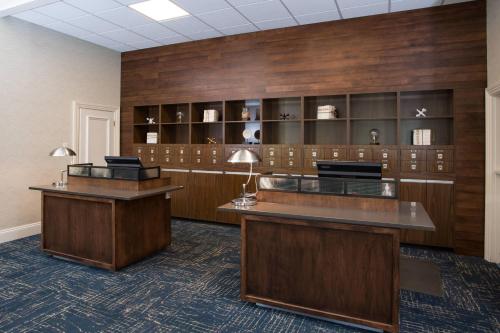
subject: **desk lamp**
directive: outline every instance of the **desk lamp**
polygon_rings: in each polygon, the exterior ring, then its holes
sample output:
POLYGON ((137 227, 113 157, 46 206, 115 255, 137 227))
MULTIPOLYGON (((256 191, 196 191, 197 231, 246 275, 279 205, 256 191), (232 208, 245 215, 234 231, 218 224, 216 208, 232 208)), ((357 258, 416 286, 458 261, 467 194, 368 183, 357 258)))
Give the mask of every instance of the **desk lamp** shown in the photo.
MULTIPOLYGON (((73 157, 77 154, 71 149, 64 145, 56 148, 49 153, 49 156, 54 157, 64 157, 69 156, 73 157)), ((53 183, 56 187, 63 187, 67 185, 67 182, 64 182, 64 174, 67 170, 61 170, 61 176, 60 180, 53 183)))
POLYGON ((246 163, 250 164, 250 168, 249 177, 247 182, 242 184, 242 196, 239 198, 233 199, 232 202, 235 206, 239 206, 244 207, 252 206, 256 204, 256 199, 251 195, 246 193, 246 189, 251 179, 253 170, 253 163, 259 162, 260 160, 259 156, 255 153, 247 149, 241 149, 232 154, 229 158, 227 162, 234 163, 246 163))

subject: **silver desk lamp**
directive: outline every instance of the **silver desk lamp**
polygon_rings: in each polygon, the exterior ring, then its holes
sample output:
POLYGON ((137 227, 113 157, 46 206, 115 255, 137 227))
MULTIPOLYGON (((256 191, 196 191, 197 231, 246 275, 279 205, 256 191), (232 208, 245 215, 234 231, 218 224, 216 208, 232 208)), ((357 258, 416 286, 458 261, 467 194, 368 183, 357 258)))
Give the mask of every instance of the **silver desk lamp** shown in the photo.
MULTIPOLYGON (((49 153, 49 156, 54 157, 65 157, 69 156, 73 157, 77 154, 71 149, 64 145, 56 148, 49 153)), ((67 182, 64 182, 64 174, 67 170, 61 170, 61 176, 60 180, 53 183, 56 187, 62 187, 67 185, 67 182)))
POLYGON ((250 169, 248 181, 242 185, 242 196, 239 198, 233 199, 232 202, 235 206, 240 206, 244 207, 251 206, 256 204, 256 199, 246 193, 246 189, 251 179, 253 170, 253 163, 256 163, 260 161, 259 156, 255 153, 247 149, 241 149, 232 154, 229 158, 227 162, 234 163, 246 163, 250 164, 250 169))

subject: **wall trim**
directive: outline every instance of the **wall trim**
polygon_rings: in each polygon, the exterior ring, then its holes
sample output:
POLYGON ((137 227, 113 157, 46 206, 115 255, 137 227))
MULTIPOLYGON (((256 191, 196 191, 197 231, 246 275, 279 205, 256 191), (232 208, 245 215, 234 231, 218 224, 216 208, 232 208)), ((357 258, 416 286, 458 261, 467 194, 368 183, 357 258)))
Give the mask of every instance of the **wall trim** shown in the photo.
POLYGON ((485 136, 486 140, 485 181, 485 231, 484 258, 490 262, 500 263, 500 220, 498 219, 500 199, 500 175, 497 170, 500 169, 500 157, 497 152, 500 145, 500 135, 497 134, 500 128, 496 128, 500 122, 500 84, 498 84, 486 90, 485 97, 485 136))
POLYGON ((0 243, 8 242, 14 240, 34 235, 41 233, 41 222, 34 222, 36 223, 27 224, 6 229, 0 230, 0 243))

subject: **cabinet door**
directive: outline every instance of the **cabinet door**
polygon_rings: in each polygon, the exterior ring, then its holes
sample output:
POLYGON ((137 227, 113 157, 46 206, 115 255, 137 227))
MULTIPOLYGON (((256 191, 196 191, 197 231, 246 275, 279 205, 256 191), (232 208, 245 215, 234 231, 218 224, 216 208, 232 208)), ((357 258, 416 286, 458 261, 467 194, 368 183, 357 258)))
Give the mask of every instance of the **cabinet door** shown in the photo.
POLYGON ((172 185, 184 186, 184 189, 176 191, 171 194, 171 215, 174 217, 189 218, 189 192, 188 194, 189 188, 188 184, 190 172, 168 172, 162 172, 162 177, 170 177, 172 185))
POLYGON ((203 173, 193 172, 189 174, 189 198, 186 198, 187 204, 189 208, 189 218, 210 221, 216 221, 217 207, 221 204, 223 191, 223 186, 221 186, 223 179, 223 174, 203 173))
MULTIPOLYGON (((420 202, 425 208, 427 204, 427 184, 424 182, 419 182, 400 182, 399 197, 400 201, 420 202)), ((418 244, 421 245, 425 244, 425 240, 426 236, 424 231, 417 231, 413 230, 411 231, 401 230, 401 242, 404 243, 418 244)))
MULTIPOLYGON (((223 179, 222 186, 224 190, 222 194, 222 199, 218 204, 221 205, 229 202, 233 199, 241 196, 242 188, 242 184, 247 182, 248 176, 244 175, 224 174, 223 179)), ((218 222, 234 224, 240 224, 240 214, 232 213, 221 212, 217 212, 217 220, 218 222)), ((255 182, 255 176, 253 176, 247 188, 247 193, 253 193, 256 191, 255 182)))
POLYGON ((433 183, 430 180, 427 184, 427 200, 426 209, 431 219, 436 227, 436 231, 428 234, 428 241, 430 245, 453 248, 453 230, 454 208, 454 184, 433 183))

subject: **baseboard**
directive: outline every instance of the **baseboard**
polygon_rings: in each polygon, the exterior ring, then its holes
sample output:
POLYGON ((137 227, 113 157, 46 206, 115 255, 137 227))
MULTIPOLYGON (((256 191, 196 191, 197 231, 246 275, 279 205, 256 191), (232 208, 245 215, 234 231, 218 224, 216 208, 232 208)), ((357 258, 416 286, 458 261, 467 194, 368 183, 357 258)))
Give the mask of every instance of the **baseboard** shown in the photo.
POLYGON ((11 228, 0 230, 0 243, 2 243, 22 238, 34 235, 41 233, 41 222, 37 222, 28 224, 11 228))

